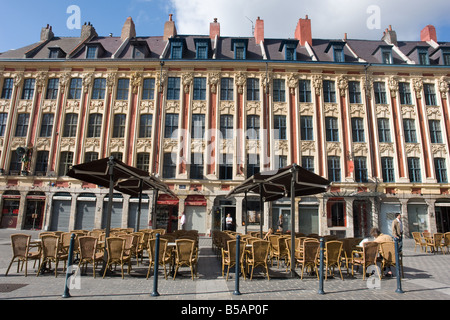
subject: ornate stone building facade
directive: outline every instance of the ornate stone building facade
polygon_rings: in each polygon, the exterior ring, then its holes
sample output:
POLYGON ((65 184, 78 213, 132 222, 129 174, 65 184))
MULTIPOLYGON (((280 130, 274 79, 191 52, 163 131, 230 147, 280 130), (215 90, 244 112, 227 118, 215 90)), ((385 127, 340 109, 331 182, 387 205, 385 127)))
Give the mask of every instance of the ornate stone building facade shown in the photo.
MULTIPOLYGON (((144 196, 141 227, 148 227, 155 202, 157 227, 178 229, 178 216, 185 211, 188 226, 204 234, 223 227, 224 216, 229 213, 234 217, 237 230, 258 229, 261 217, 258 196, 224 198, 231 189, 256 172, 297 163, 334 182, 328 193, 297 200, 295 212, 290 213, 290 202, 281 200, 264 206, 263 229, 274 226, 280 214, 285 217, 285 229, 289 229, 290 214, 297 214, 297 231, 305 233, 334 234, 350 237, 367 235, 371 227, 377 226, 387 234, 395 212, 401 212, 407 236, 414 231, 450 231, 450 202, 448 177, 450 134, 448 84, 450 73, 450 45, 437 40, 434 26, 425 26, 418 41, 399 41, 393 28, 386 29, 380 41, 343 39, 333 40, 313 39, 310 18, 299 19, 293 38, 271 39, 264 38, 264 21, 258 18, 253 37, 223 37, 217 19, 210 24, 210 35, 177 35, 175 23, 170 16, 164 27, 163 36, 137 38, 133 20, 128 18, 119 37, 100 37, 91 24, 83 25, 79 39, 56 37, 49 26, 42 29, 40 42, 0 54, 0 190, 1 224, 3 228, 61 230, 104 228, 104 207, 108 189, 68 178, 65 174, 70 165, 111 156, 117 157, 127 164, 158 174, 180 197, 176 200, 149 193, 144 196)), ((114 199, 112 227, 132 227, 136 226, 137 200, 117 193, 114 199)))

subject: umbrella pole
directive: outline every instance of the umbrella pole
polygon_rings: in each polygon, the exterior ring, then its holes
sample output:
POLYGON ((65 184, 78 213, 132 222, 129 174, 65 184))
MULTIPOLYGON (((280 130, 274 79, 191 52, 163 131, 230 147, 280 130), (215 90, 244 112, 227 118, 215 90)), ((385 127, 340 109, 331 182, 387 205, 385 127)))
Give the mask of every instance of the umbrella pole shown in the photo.
POLYGON ((261 182, 260 187, 260 238, 263 239, 263 230, 262 223, 264 215, 264 206, 262 194, 263 190, 263 185, 261 182))
POLYGON ((298 276, 295 271, 295 184, 297 171, 295 165, 292 170, 291 187, 290 194, 291 192, 291 250, 290 259, 291 257, 290 265, 291 273, 291 277, 296 277, 298 276))
POLYGON ((110 156, 108 163, 109 168, 108 169, 109 174, 110 178, 109 189, 109 194, 107 210, 107 216, 105 232, 105 243, 103 259, 103 266, 101 272, 103 274, 105 270, 107 263, 107 250, 106 239, 109 237, 110 233, 111 218, 113 199, 114 177, 113 173, 114 167, 114 158, 110 156))
POLYGON ((247 192, 245 192, 244 201, 245 199, 245 234, 247 234, 248 217, 248 213, 247 200, 247 192))
POLYGON ((156 229, 156 213, 157 203, 158 195, 158 191, 156 188, 153 193, 153 197, 152 214, 151 218, 152 224, 152 229, 156 229))
POLYGON ((139 230, 140 225, 141 209, 142 197, 143 181, 141 178, 139 181, 139 199, 138 206, 137 219, 136 223, 135 232, 138 232, 139 230))

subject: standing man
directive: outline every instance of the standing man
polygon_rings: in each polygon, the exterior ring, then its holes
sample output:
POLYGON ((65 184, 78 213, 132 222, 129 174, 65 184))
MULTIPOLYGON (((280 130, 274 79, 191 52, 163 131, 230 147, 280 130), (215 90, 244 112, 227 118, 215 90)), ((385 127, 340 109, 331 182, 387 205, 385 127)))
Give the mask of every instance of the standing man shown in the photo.
POLYGON ((396 218, 393 220, 392 225, 392 235, 394 239, 398 239, 398 248, 399 252, 402 252, 402 241, 403 231, 403 227, 401 219, 401 215, 400 213, 396 213, 396 218))
POLYGON ((180 220, 181 230, 185 230, 185 226, 186 218, 184 210, 180 218, 180 220))
POLYGON ((226 218, 226 230, 228 230, 232 231, 233 220, 231 216, 231 214, 228 214, 226 218))

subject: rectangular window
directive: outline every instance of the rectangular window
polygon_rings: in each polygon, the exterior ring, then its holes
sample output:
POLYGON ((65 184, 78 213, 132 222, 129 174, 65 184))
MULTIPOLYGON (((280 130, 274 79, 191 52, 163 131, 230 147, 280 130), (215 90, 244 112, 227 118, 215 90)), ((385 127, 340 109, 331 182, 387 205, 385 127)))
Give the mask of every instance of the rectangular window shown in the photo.
POLYGON ((7 123, 8 114, 6 113, 0 113, 0 136, 4 136, 7 123))
POLYGON ((163 178, 172 179, 176 178, 176 154, 174 153, 164 153, 163 164, 163 178))
POLYGON ((377 122, 378 126, 378 130, 379 142, 384 143, 390 143, 391 141, 390 129, 389 120, 388 118, 378 118, 377 122))
POLYGON ((123 159, 123 153, 121 152, 113 152, 112 151, 111 156, 115 157, 113 158, 116 159, 120 161, 124 160, 123 159))
POLYGON ((73 152, 67 151, 63 151, 65 152, 61 152, 58 171, 58 176, 65 176, 67 173, 71 165, 72 167, 73 163, 73 152))
POLYGON ((341 179, 340 158, 335 156, 329 156, 327 160, 328 168, 328 179, 333 182, 339 182, 342 180, 341 179))
POLYGON ((365 183, 363 182, 368 182, 368 177, 367 168, 366 157, 355 157, 354 159, 355 177, 355 181, 365 183))
POLYGON ((246 47, 245 43, 241 42, 235 42, 234 45, 234 50, 235 56, 233 57, 237 60, 245 60, 246 58, 246 47))
POLYGON ((385 83, 383 82, 374 82, 373 85, 375 99, 375 103, 378 104, 387 104, 386 93, 385 83))
POLYGON ((312 101, 311 98, 311 84, 310 80, 299 80, 299 92, 300 102, 304 102, 309 103, 312 101))
POLYGON ((72 79, 71 80, 69 90, 68 99, 79 99, 81 98, 82 86, 82 79, 80 78, 74 78, 72 79))
POLYGON ((3 87, 1 97, 1 99, 11 99, 12 92, 13 88, 14 82, 12 78, 5 78, 3 83, 3 87))
POLYGON ((399 82, 399 86, 400 102, 403 105, 410 105, 412 104, 411 95, 410 84, 406 82, 399 82))
POLYGON ((85 160, 83 161, 88 162, 99 160, 98 159, 98 152, 86 152, 85 155, 85 160))
POLYGON ((310 141, 314 139, 313 134, 313 120, 312 116, 302 116, 300 117, 301 135, 301 140, 308 140, 310 141))
POLYGON ((259 79, 253 78, 248 78, 247 81, 247 100, 252 101, 259 101, 260 97, 259 96, 259 79))
POLYGON ((222 137, 222 139, 232 139, 233 137, 233 116, 231 115, 221 115, 220 118, 220 130, 222 137))
POLYGON ((424 84, 423 87, 424 88, 425 100, 427 106, 433 106, 437 105, 436 98, 435 89, 434 84, 424 84))
POLYGON ((35 79, 33 78, 34 79, 29 78, 24 80, 24 84, 22 94, 22 99, 29 100, 31 100, 33 96, 34 92, 35 84, 35 79))
POLYGON ((415 120, 413 119, 403 119, 404 132, 405 140, 406 143, 417 143, 416 131, 415 126, 415 120))
POLYGON ((143 80, 143 85, 142 100, 152 100, 154 99, 155 83, 155 79, 153 78, 147 78, 143 80))
POLYGON ((199 59, 204 60, 208 59, 208 49, 209 45, 208 40, 197 40, 196 42, 195 40, 196 48, 196 59, 199 59))
POLYGON ((35 174, 38 175, 43 175, 47 172, 49 155, 49 151, 38 151, 37 153, 35 169, 35 174))
POLYGON ((53 126, 54 118, 54 114, 52 113, 45 113, 44 115, 43 113, 42 120, 40 133, 40 137, 51 137, 52 135, 53 126))
POLYGON ((328 215, 327 213, 328 226, 331 227, 344 227, 346 223, 345 215, 346 217, 345 202, 342 200, 330 200, 327 204, 327 209, 328 215))
POLYGON ((168 78, 167 87, 167 99, 170 100, 179 100, 180 94, 180 78, 178 77, 170 77, 168 78))
POLYGON ((431 143, 442 143, 442 136, 440 122, 439 120, 429 120, 430 133, 431 143))
POLYGON ((313 172, 314 172, 314 157, 312 156, 302 156, 302 167, 307 170, 313 172))
POLYGON ((86 55, 86 59, 93 59, 97 58, 97 47, 95 46, 88 46, 87 49, 86 55))
POLYGON ((338 123, 338 119, 335 117, 327 117, 325 118, 326 136, 326 141, 331 142, 338 142, 339 140, 338 123))
POLYGON ((335 81, 325 80, 323 81, 323 82, 324 102, 329 103, 335 103, 336 101, 335 81))
POLYGON ((387 64, 391 64, 393 63, 392 58, 392 49, 388 49, 386 48, 381 50, 382 58, 382 63, 387 64))
POLYGON ((259 139, 260 133, 260 117, 257 115, 248 115, 247 118, 247 130, 246 134, 248 139, 257 140, 259 139))
POLYGON ((63 137, 76 137, 78 121, 78 114, 72 113, 68 113, 67 115, 66 113, 64 124, 63 137))
POLYGON ((334 63, 335 62, 345 62, 344 50, 343 46, 338 45, 334 45, 333 48, 334 63))
POLYGON ((92 95, 92 99, 98 99, 103 100, 105 97, 106 83, 106 79, 104 78, 98 78, 94 79, 92 95))
POLYGON ((59 78, 50 78, 48 81, 48 83, 46 95, 46 99, 56 100, 58 95, 59 78))
POLYGON ((202 139, 204 138, 205 128, 205 115, 203 114, 193 114, 192 116, 192 120, 191 137, 194 139, 202 139))
POLYGON ((282 79, 274 79, 273 82, 273 101, 276 102, 285 102, 285 81, 282 79))
POLYGON ((193 179, 203 179, 203 168, 204 170, 203 161, 203 154, 201 153, 192 153, 191 155, 190 174, 190 178, 193 179))
POLYGON ((409 157, 408 159, 407 157, 408 167, 409 177, 411 182, 421 182, 421 175, 420 162, 420 158, 413 157, 409 157))
POLYGON ((22 157, 17 154, 16 150, 13 150, 11 153, 11 157, 9 169, 9 174, 12 175, 18 175, 22 169, 22 157))
POLYGON ((138 153, 137 156, 137 165, 136 167, 141 170, 148 172, 149 171, 150 163, 150 153, 138 153))
POLYGON ((363 142, 365 141, 364 132, 364 125, 363 118, 353 118, 351 119, 352 127, 352 136, 353 142, 363 142))
POLYGON ((228 101, 233 100, 233 89, 234 83, 233 78, 221 78, 221 85, 220 100, 226 100, 228 101))
POLYGON ((128 100, 129 90, 129 79, 123 78, 122 79, 118 79, 118 83, 116 99, 119 100, 128 100))
POLYGON ((16 128, 15 135, 17 137, 26 137, 28 129, 29 121, 29 116, 31 116, 27 113, 22 113, 18 115, 16 128))
POLYGON ((450 64, 450 54, 449 52, 445 52, 444 54, 443 52, 443 64, 447 66, 449 66, 450 64))
POLYGON ((174 135, 175 130, 179 129, 178 128, 178 124, 179 116, 178 114, 167 113, 166 116, 165 121, 164 138, 169 138, 174 139, 178 138, 174 135))
POLYGON ((114 114, 113 131, 113 138, 121 138, 125 137, 126 119, 126 115, 124 114, 116 114, 115 116, 114 114))
POLYGON ((183 41, 174 39, 174 41, 171 41, 171 59, 182 59, 183 53, 183 41))
POLYGON ((140 116, 139 134, 139 138, 151 138, 152 131, 152 127, 153 115, 151 114, 143 114, 141 115, 140 116))
POLYGON ((259 155, 257 154, 247 154, 247 179, 255 174, 260 172, 260 162, 259 155))
POLYGON ((440 183, 448 183, 447 173, 446 164, 445 158, 434 158, 435 169, 437 182, 440 183))
POLYGON ((102 114, 100 114, 94 113, 96 114, 91 114, 89 115, 89 119, 88 138, 94 138, 99 137, 101 136, 102 120, 102 114))
POLYGON ((285 60, 291 61, 295 61, 296 59, 296 45, 294 44, 286 44, 285 47, 285 60))
POLYGON ((232 180, 233 176, 233 154, 221 154, 219 166, 219 179, 222 180, 232 180))
POLYGON ((418 51, 419 61, 420 65, 428 65, 430 64, 428 50, 426 49, 419 49, 418 51))
POLYGON ((275 157, 279 158, 278 159, 278 168, 283 168, 287 166, 287 156, 279 155, 275 157))
POLYGON ((382 171, 383 182, 395 182, 394 167, 394 162, 392 157, 381 157, 381 161, 382 171))
POLYGON ((206 100, 206 78, 204 77, 195 77, 194 80, 193 96, 193 100, 206 100))
POLYGON ((350 103, 361 103, 361 95, 360 82, 356 81, 349 81, 348 83, 349 93, 349 97, 350 103))
POLYGON ((280 115, 275 115, 274 118, 274 138, 277 139, 282 140, 286 140, 287 138, 287 131, 286 116, 280 115))

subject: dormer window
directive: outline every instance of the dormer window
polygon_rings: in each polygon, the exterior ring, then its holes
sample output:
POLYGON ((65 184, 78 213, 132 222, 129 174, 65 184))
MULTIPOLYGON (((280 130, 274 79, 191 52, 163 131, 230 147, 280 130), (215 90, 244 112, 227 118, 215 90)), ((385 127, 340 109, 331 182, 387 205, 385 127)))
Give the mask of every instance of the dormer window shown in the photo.
POLYGON ((234 51, 234 59, 239 60, 245 60, 247 51, 248 39, 232 39, 232 49, 230 50, 234 51))
POLYGON ((150 53, 150 50, 146 41, 131 41, 131 45, 133 46, 133 50, 132 54, 134 59, 142 59, 147 58, 150 53))
POLYGON ((53 47, 55 48, 49 48, 49 58, 52 59, 64 58, 66 56, 65 52, 58 47, 53 47))
POLYGON ((285 60, 290 61, 294 61, 297 59, 296 54, 296 49, 298 45, 299 40, 284 40, 280 45, 279 51, 282 52, 284 51, 284 54, 285 60))
POLYGON ((340 63, 341 62, 345 62, 344 48, 345 44, 344 42, 330 42, 326 50, 324 51, 327 53, 329 52, 332 56, 333 57, 333 61, 336 62, 340 63))
POLYGON ((443 64, 444 65, 449 66, 450 64, 450 50, 442 50, 443 64))
POLYGON ((418 48, 418 52, 419 62, 420 65, 428 65, 430 64, 428 51, 427 48, 418 48))
POLYGON ((170 38, 169 40, 171 45, 171 49, 170 56, 171 59, 182 59, 183 55, 183 51, 185 46, 185 40, 183 39, 176 39, 170 38))
POLYGON ((374 56, 383 64, 393 64, 392 47, 393 46, 383 45, 382 46, 378 46, 376 50, 373 53, 374 56))
POLYGON ((97 53, 98 49, 97 46, 88 46, 87 48, 86 55, 86 59, 96 59, 97 57, 97 53))
POLYGON ((205 60, 209 58, 209 53, 211 45, 209 39, 194 39, 195 44, 196 48, 196 59, 203 60, 205 60))

